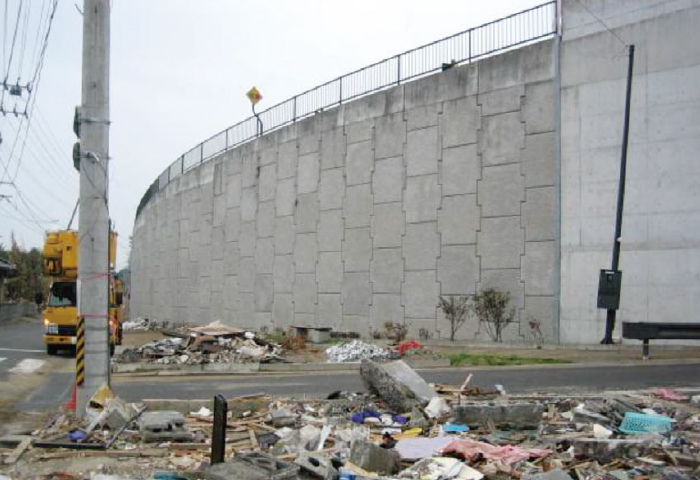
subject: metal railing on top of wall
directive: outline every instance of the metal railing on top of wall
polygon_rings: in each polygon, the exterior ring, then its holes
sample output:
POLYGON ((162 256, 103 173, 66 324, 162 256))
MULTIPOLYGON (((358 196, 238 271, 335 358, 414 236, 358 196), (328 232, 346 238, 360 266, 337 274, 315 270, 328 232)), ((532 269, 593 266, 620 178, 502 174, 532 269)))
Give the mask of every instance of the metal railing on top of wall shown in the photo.
MULTIPOLYGON (((557 10, 556 1, 552 1, 470 29, 386 59, 335 79, 295 96, 267 109, 259 114, 267 133, 310 116, 318 112, 382 89, 398 85, 456 64, 466 63, 551 36, 556 32, 557 10)), ((256 117, 250 117, 218 133, 194 147, 176 160, 160 175, 144 194, 137 209, 137 217, 151 198, 171 181, 194 167, 223 152, 247 142, 257 137, 256 117)))

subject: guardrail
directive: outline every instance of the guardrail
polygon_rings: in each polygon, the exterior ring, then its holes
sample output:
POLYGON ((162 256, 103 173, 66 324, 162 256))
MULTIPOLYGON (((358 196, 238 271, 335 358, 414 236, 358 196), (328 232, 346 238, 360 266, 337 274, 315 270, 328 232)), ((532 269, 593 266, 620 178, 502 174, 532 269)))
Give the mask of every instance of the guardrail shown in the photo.
MULTIPOLYGON (((551 36, 556 32, 557 10, 556 1, 551 1, 540 5, 470 29, 386 59, 342 76, 293 97, 267 109, 259 114, 265 128, 269 132, 356 98, 421 77, 456 64, 466 63, 551 36)), ((256 117, 249 117, 202 142, 177 159, 156 179, 143 196, 136 212, 137 217, 153 195, 163 188, 171 181, 194 167, 223 152, 258 137, 256 117)))

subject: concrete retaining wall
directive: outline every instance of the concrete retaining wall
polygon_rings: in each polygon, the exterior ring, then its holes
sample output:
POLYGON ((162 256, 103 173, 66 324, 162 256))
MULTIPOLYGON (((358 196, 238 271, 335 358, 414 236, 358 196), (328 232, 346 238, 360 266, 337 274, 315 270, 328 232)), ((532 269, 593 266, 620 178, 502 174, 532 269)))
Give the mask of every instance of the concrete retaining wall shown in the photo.
POLYGON ((37 313, 35 304, 27 302, 23 302, 19 303, 4 303, 0 304, 0 322, 8 321, 24 317, 34 317, 37 313))

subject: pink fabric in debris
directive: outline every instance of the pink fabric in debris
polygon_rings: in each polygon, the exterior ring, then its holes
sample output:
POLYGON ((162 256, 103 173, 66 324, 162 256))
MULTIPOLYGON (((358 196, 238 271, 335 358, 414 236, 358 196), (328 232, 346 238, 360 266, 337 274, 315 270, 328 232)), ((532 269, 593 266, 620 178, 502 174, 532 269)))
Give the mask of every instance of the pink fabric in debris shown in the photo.
POLYGON ((651 389, 651 393, 665 400, 674 401, 686 401, 690 398, 688 396, 678 392, 675 390, 668 388, 657 388, 652 390, 651 389))
POLYGON ((482 455, 486 460, 499 461, 505 465, 511 466, 523 460, 531 458, 541 458, 546 457, 552 454, 551 450, 543 449, 525 449, 515 446, 496 446, 473 440, 466 439, 462 440, 455 440, 449 443, 441 452, 443 454, 456 453, 469 461, 475 461, 479 455, 482 455))

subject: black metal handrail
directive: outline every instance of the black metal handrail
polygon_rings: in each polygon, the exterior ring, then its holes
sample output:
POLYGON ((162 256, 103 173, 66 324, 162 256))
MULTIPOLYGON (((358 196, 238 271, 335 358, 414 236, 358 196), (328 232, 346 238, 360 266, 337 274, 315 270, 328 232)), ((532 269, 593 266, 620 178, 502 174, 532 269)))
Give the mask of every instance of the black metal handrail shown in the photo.
MULTIPOLYGON (((348 101, 424 76, 453 65, 466 63, 551 36, 556 32, 556 0, 545 3, 464 31, 407 51, 354 71, 306 91, 271 107, 259 114, 267 133, 348 101)), ((219 154, 256 138, 258 134, 256 117, 250 117, 205 140, 181 156, 166 169, 147 190, 141 200, 136 213, 137 217, 151 198, 171 181, 189 170, 219 154)))

